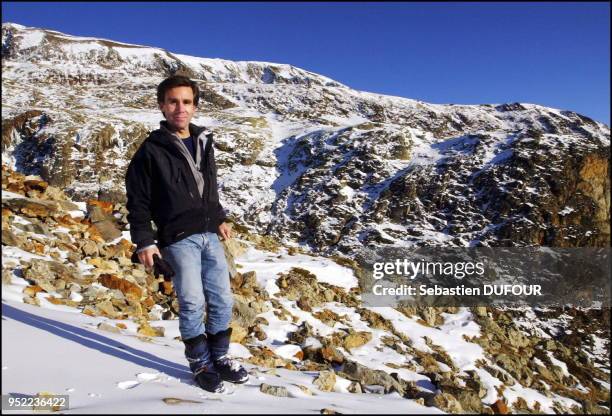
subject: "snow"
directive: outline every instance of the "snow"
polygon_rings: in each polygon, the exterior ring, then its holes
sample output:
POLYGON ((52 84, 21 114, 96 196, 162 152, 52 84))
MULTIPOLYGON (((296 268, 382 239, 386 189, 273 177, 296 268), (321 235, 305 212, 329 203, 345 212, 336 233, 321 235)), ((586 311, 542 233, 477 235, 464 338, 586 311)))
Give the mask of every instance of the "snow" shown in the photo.
POLYGON ((568 409, 575 405, 581 408, 579 403, 571 399, 560 396, 552 392, 550 398, 536 390, 531 388, 524 387, 518 384, 504 388, 503 395, 511 406, 520 396, 524 399, 529 407, 533 408, 536 402, 540 403, 541 410, 546 414, 555 414, 553 407, 555 401, 559 402, 568 409))
POLYGON ((61 45, 61 48, 68 53, 73 55, 77 55, 83 53, 88 53, 92 51, 97 51, 102 52, 107 49, 102 45, 97 42, 67 42, 61 45))
POLYGON ((546 351, 547 355, 553 366, 556 366, 560 368, 565 376, 568 377, 570 376, 566 363, 562 361, 557 359, 553 354, 552 351, 546 351))
POLYGON ((273 255, 249 247, 244 255, 236 258, 236 263, 242 265, 241 273, 245 273, 251 270, 256 270, 257 279, 259 284, 268 291, 269 295, 274 295, 280 290, 275 282, 278 278, 278 273, 284 273, 289 271, 293 267, 297 267, 305 269, 317 275, 317 280, 347 289, 358 286, 358 282, 351 269, 339 265, 331 260, 319 257, 314 257, 302 254, 297 254, 292 256, 288 255, 286 249, 282 249, 279 254, 273 255))
POLYGON ((558 215, 564 216, 569 214, 574 211, 574 208, 573 208, 569 206, 565 206, 562 210, 558 212, 558 215))
POLYGON ((43 31, 36 30, 34 31, 22 32, 21 35, 20 48, 26 49, 38 46, 42 42, 45 37, 45 35, 43 31))
POLYGON ((472 313, 466 308, 462 308, 461 312, 455 315, 443 314, 446 318, 445 323, 438 328, 425 326, 417 323, 415 318, 408 318, 397 310, 388 307, 370 308, 392 322, 396 330, 405 334, 412 341, 415 348, 425 352, 433 352, 426 343, 424 337, 428 338, 436 345, 442 346, 460 370, 472 370, 476 368, 475 362, 479 359, 484 359, 484 352, 480 346, 466 341, 463 337, 465 335, 471 337, 480 335, 480 329, 476 323, 468 319, 472 313))
MULTIPOLYGON (((118 334, 95 329, 99 322, 113 322, 105 318, 94 318, 73 312, 52 310, 19 303, 3 298, 2 313, 2 394, 34 395, 43 391, 69 395, 70 409, 62 413, 112 414, 123 413, 280 413, 318 413, 323 408, 332 408, 340 412, 389 413, 441 413, 438 409, 424 407, 396 395, 381 396, 318 391, 312 383, 314 376, 310 373, 276 369, 272 374, 245 364, 254 374, 245 385, 229 386, 234 394, 216 395, 205 392, 193 384, 184 358, 182 344, 164 337, 145 343, 133 334, 133 329, 123 330, 118 334), (273 397, 260 392, 258 386, 262 383, 284 386, 291 392, 290 397, 273 397), (163 402, 163 398, 178 398, 195 402, 183 402, 177 405, 169 405, 163 402), (294 384, 304 385, 317 393, 312 396, 302 393, 294 384)), ((336 390, 343 391, 347 383, 339 379, 336 390)), ((173 325, 178 325, 177 321, 169 321, 173 325)))

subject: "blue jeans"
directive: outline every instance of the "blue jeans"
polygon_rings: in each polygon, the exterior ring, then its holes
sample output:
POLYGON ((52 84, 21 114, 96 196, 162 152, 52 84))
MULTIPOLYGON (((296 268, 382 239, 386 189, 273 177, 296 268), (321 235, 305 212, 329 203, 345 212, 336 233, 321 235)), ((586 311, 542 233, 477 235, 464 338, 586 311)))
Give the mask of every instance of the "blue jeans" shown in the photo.
POLYGON ((168 261, 176 273, 173 279, 173 283, 179 303, 179 329, 183 340, 193 338, 207 332, 215 334, 228 328, 232 317, 233 298, 230 285, 229 272, 222 245, 216 233, 206 232, 192 235, 162 249, 162 257, 168 261), (204 313, 206 307, 206 324, 204 324, 204 313))

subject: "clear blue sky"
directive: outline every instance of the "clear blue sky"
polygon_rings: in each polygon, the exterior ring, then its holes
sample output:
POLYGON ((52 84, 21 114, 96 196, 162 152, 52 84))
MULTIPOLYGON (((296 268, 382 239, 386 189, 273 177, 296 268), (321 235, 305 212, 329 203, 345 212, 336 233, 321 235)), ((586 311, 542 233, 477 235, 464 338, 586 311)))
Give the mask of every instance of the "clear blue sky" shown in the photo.
POLYGON ((178 53, 235 60, 256 60, 290 64, 325 75, 356 89, 405 97, 436 103, 476 104, 482 103, 527 102, 575 111, 610 125, 610 3, 365 3, 139 3, 2 3, 2 21, 52 29, 74 35, 102 37, 119 41, 160 47, 178 53))

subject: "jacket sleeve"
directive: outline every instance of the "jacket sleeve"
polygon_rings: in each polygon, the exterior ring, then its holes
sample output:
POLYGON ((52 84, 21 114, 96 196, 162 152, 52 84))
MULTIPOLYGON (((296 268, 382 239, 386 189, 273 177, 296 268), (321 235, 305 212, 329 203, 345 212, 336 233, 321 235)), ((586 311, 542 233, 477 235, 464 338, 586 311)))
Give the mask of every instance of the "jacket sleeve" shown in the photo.
POLYGON ((217 207, 218 213, 219 225, 226 221, 228 218, 228 214, 227 210, 224 209, 220 202, 218 202, 218 209, 217 207))
POLYGON ((137 250, 155 243, 155 235, 151 225, 152 215, 151 210, 152 188, 152 174, 150 161, 146 156, 146 154, 141 147, 136 153, 129 164, 126 174, 125 180, 127 200, 126 207, 128 211, 127 219, 130 225, 130 231, 132 242, 137 245, 137 250))

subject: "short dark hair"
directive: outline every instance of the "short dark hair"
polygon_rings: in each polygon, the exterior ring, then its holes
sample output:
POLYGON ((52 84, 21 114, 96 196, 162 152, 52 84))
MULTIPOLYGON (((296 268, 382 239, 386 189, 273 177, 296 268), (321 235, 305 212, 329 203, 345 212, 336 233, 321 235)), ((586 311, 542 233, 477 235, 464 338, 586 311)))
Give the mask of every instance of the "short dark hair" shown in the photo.
POLYGON ((168 90, 173 88, 182 86, 191 87, 193 94, 194 105, 197 106, 199 101, 199 89, 196 83, 185 76, 179 75, 175 75, 167 78, 158 85, 157 90, 157 102, 162 104, 165 100, 165 95, 168 90))

